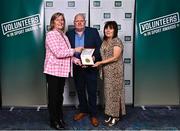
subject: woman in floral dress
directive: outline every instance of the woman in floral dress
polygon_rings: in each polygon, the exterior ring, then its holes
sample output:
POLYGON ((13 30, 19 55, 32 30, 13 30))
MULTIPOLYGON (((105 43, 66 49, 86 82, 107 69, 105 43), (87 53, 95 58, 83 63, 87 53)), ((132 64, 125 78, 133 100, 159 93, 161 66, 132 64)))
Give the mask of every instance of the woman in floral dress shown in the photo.
POLYGON ((95 63, 94 67, 100 67, 100 75, 103 79, 104 83, 104 87, 105 107, 105 114, 108 118, 104 121, 106 125, 111 126, 115 125, 120 119, 122 116, 126 114, 125 107, 125 98, 124 93, 125 95, 124 86, 124 72, 123 53, 123 45, 120 39, 117 37, 118 33, 118 27, 116 22, 114 21, 107 21, 104 27, 104 36, 102 45, 100 50, 101 52, 102 61, 99 61, 95 63))

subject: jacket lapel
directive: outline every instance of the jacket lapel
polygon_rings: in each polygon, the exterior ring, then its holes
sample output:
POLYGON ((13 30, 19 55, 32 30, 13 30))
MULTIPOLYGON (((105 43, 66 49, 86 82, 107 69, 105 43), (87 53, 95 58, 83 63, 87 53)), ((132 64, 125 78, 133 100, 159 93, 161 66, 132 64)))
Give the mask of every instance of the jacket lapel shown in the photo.
POLYGON ((88 36, 86 27, 85 26, 84 37, 84 48, 87 48, 87 44, 88 38, 87 39, 88 36))
POLYGON ((72 33, 72 37, 71 35, 72 39, 72 48, 75 48, 75 29, 72 33))

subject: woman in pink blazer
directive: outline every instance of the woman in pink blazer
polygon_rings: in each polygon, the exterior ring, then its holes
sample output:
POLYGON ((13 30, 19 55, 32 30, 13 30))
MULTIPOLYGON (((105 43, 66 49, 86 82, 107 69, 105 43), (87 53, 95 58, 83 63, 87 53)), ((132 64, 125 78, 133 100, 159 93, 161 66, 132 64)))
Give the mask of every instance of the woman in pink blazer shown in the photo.
POLYGON ((46 35, 46 39, 45 43, 46 53, 44 67, 44 72, 46 75, 48 86, 48 108, 50 120, 50 125, 52 128, 59 129, 64 129, 65 125, 65 123, 63 119, 63 113, 62 109, 63 103, 63 95, 65 82, 65 78, 69 76, 69 75, 72 76, 72 65, 73 61, 74 63, 79 65, 81 64, 80 60, 74 57, 73 56, 75 52, 81 52, 83 48, 81 47, 72 49, 68 39, 64 33, 65 23, 65 19, 63 14, 58 12, 54 14, 53 14, 50 21, 50 30, 46 35))

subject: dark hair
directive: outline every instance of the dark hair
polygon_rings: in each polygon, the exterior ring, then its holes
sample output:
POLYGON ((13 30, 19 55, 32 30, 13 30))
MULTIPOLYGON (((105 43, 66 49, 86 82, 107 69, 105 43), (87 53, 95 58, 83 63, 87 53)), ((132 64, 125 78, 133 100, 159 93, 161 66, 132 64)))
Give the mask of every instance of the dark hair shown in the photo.
POLYGON ((114 38, 118 36, 118 26, 116 22, 114 21, 107 21, 105 24, 104 29, 103 33, 104 31, 104 35, 103 40, 107 40, 107 36, 105 34, 105 29, 109 28, 108 27, 112 29, 114 29, 113 38, 114 38))
MULTIPOLYGON (((58 13, 54 13, 51 18, 50 22, 50 26, 49 30, 53 30, 54 28, 54 22, 57 17, 62 16, 65 24, 65 18, 63 13, 57 12, 58 13)), ((62 29, 64 32, 65 25, 64 28, 62 29)))

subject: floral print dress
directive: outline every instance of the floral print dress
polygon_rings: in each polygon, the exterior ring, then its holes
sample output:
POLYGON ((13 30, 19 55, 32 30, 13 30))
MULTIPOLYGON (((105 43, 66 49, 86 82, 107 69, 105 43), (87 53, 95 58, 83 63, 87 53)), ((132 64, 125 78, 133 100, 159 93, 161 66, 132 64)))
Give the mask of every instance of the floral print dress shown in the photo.
POLYGON ((120 39, 116 38, 114 38, 108 42, 107 41, 103 41, 102 45, 100 50, 102 59, 104 60, 113 56, 113 50, 114 46, 118 46, 122 49, 122 53, 121 56, 118 61, 112 62, 113 63, 104 64, 102 67, 102 77, 104 81, 104 86, 105 110, 105 114, 114 117, 121 117, 121 116, 126 114, 125 107, 125 99, 124 80, 124 67, 122 55, 123 53, 123 45, 120 39))

